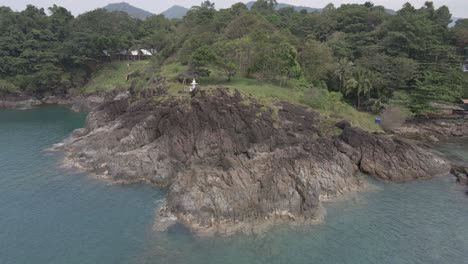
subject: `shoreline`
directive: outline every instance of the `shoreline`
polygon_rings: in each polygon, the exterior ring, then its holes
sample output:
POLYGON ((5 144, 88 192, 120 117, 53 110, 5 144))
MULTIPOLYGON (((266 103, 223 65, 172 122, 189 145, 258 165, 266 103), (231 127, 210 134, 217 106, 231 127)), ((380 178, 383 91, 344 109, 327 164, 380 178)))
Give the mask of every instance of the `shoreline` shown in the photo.
MULTIPOLYGON (((235 147, 224 148, 216 138, 213 143, 202 141, 194 150, 184 166, 183 158, 166 156, 181 150, 174 149, 169 137, 160 132, 159 138, 150 137, 154 128, 162 131, 154 120, 157 112, 163 110, 162 117, 174 115, 177 119, 167 123, 172 133, 207 134, 206 127, 199 125, 200 132, 191 131, 192 127, 180 122, 174 130, 171 123, 192 113, 173 106, 178 104, 178 100, 167 102, 168 106, 149 105, 143 100, 130 103, 128 94, 118 94, 110 101, 98 103, 90 111, 85 128, 77 129, 66 140, 51 147, 48 151, 63 151, 62 164, 64 168, 79 170, 96 179, 118 184, 144 183, 167 190, 167 204, 159 210, 160 220, 175 218, 195 234, 203 236, 218 235, 231 235, 236 233, 255 234, 269 229, 278 224, 306 224, 324 221, 325 213, 322 203, 347 199, 348 195, 374 189, 357 171, 386 182, 401 182, 419 179, 426 179, 449 173, 448 166, 455 167, 431 152, 427 153, 415 144, 391 134, 372 134, 346 125, 342 128, 342 135, 337 137, 309 138, 307 129, 298 146, 296 138, 288 144, 271 149, 270 137, 274 137, 283 130, 293 133, 304 130, 302 118, 298 120, 296 116, 309 115, 312 123, 320 122, 315 113, 302 110, 298 105, 283 105, 288 111, 280 112, 281 123, 275 122, 269 114, 263 116, 263 122, 272 127, 265 138, 268 148, 260 147, 257 142, 246 149, 245 156, 231 156, 235 147), (248 209, 250 203, 259 203, 263 190, 255 186, 256 181, 267 181, 273 192, 267 194, 266 198, 273 200, 248 209), (244 205, 242 200, 238 207, 248 206, 238 212, 236 207, 229 204, 228 199, 241 195, 246 190, 250 190, 243 195, 252 195, 244 205), (137 104, 143 104, 144 113, 137 112, 142 121, 135 121, 132 112, 138 110, 137 104), (224 153, 211 155, 212 149, 203 150, 208 144, 221 149, 224 153), (281 190, 284 179, 291 182, 290 190, 281 190), (271 170, 260 165, 265 162, 278 169, 271 170), (274 189, 284 192, 282 198, 277 198, 274 189), (252 173, 264 175, 257 179, 252 173), (179 162, 182 169, 174 169, 179 162), (218 161, 218 156, 229 157, 218 161), (153 151, 157 157, 151 157, 153 151), (212 201, 205 205, 207 199, 212 201), (204 213, 208 205, 209 211, 204 213), (230 179, 234 176, 240 179, 230 179)), ((244 107, 244 100, 252 100, 229 94, 220 88, 217 95, 206 95, 193 99, 192 108, 197 107, 196 102, 203 101, 205 106, 213 104, 222 113, 237 103, 245 112, 241 121, 249 126, 257 122, 258 116, 255 109, 265 107, 253 101, 248 109, 244 107), (251 121, 244 119, 249 115, 254 117, 251 121), (228 102, 218 103, 218 99, 223 99, 228 102)), ((162 222, 157 225, 155 220, 155 228, 169 227, 168 222, 162 222)), ((232 123, 218 124, 215 130, 222 126, 228 130, 232 123)), ((221 130, 224 140, 231 140, 232 136, 221 130)), ((57 100, 56 104, 64 105, 65 100, 57 100)), ((82 103, 83 96, 74 101, 82 103)), ((239 135, 245 138, 247 130, 239 135)), ((254 133, 258 133, 257 128, 252 128, 254 133)), ((315 131, 315 127, 311 125, 310 130, 315 131)), ((464 173, 462 168, 456 172, 464 173)))
POLYGON ((441 174, 448 175, 452 165, 432 152, 394 135, 365 132, 342 122, 339 127, 343 133, 339 136, 309 136, 316 132, 321 120, 317 113, 301 106, 282 103, 276 118, 272 118, 272 110, 250 98, 218 88, 209 93, 182 102, 176 97, 157 102, 145 99, 130 100, 130 94, 119 94, 102 104, 88 115, 86 127, 76 131, 56 149, 65 151, 64 161, 89 173, 118 184, 143 183, 165 188, 167 194, 166 203, 159 211, 154 228, 161 231, 176 220, 194 233, 203 236, 240 233, 257 233, 278 224, 303 224, 323 221, 324 217, 322 202, 331 202, 346 198, 349 194, 374 189, 356 173, 360 171, 385 182, 400 182, 418 179, 427 179, 441 174), (248 99, 250 107, 244 107, 248 99))
POLYGON ((197 237, 230 236, 238 234, 250 236, 251 235, 262 235, 277 226, 285 225, 292 226, 318 225, 324 223, 327 214, 326 209, 322 206, 320 206, 318 214, 315 218, 310 219, 294 216, 287 212, 276 212, 266 217, 262 218, 247 220, 233 221, 225 219, 217 220, 204 225, 199 223, 193 222, 192 215, 184 215, 162 214, 160 210, 164 210, 164 206, 157 210, 156 210, 154 223, 153 224, 153 230, 157 232, 164 232, 173 225, 177 224, 181 224, 197 237))
POLYGON ((21 95, 4 98, 0 98, 0 110, 5 109, 12 109, 25 110, 32 109, 36 107, 51 105, 65 106, 73 111, 78 112, 90 112, 105 101, 105 95, 95 94, 82 94, 84 95, 72 96, 48 96, 41 98, 39 98, 32 96, 21 95))

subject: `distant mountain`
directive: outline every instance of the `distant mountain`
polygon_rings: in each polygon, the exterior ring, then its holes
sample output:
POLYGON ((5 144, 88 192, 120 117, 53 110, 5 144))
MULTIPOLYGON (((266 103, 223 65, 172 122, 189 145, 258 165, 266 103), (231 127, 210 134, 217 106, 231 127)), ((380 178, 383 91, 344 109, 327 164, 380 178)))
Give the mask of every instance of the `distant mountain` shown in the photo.
MULTIPOLYGON (((305 10, 310 13, 319 11, 319 12, 323 9, 318 8, 314 8, 303 6, 297 6, 289 4, 283 3, 278 3, 276 9, 280 9, 290 7, 294 8, 295 11, 298 11, 305 10)), ((251 1, 247 3, 246 4, 247 8, 251 9, 251 8, 255 2, 256 1, 251 1)))
POLYGON ((396 15, 397 13, 397 11, 390 9, 385 9, 385 11, 387 14, 396 15))
POLYGON ((127 13, 131 17, 143 20, 149 17, 155 15, 152 13, 147 11, 140 8, 135 7, 127 3, 123 2, 121 3, 116 3, 110 4, 104 7, 103 8, 110 12, 117 11, 123 12, 127 13))
POLYGON ((189 9, 178 5, 174 5, 165 11, 160 14, 163 14, 166 18, 173 19, 180 19, 184 17, 187 13, 189 10, 189 9))
POLYGON ((323 10, 320 8, 314 8, 303 6, 297 6, 289 4, 283 3, 278 3, 277 8, 278 9, 286 8, 291 7, 296 11, 306 10, 307 12, 311 13, 323 10))
MULTIPOLYGON (((280 9, 289 7, 293 7, 295 11, 298 11, 305 10, 310 13, 316 12, 320 12, 324 9, 322 8, 315 8, 304 6, 297 6, 289 4, 283 3, 278 3, 276 9, 280 9)), ((391 9, 385 9, 385 12, 392 15, 396 14, 396 11, 391 9)), ((256 1, 251 1, 246 4, 246 5, 250 10, 251 8, 255 2, 256 1)))
POLYGON ((455 26, 457 21, 461 19, 464 19, 462 18, 452 17, 451 19, 452 21, 449 25, 449 27, 454 27, 455 26))
MULTIPOLYGON (((111 12, 114 11, 119 11, 124 12, 128 14, 132 17, 143 20, 156 14, 147 11, 140 8, 135 7, 125 2, 120 3, 116 3, 110 4, 104 7, 103 8, 111 12)), ((160 14, 164 15, 166 18, 173 19, 181 19, 186 15, 189 10, 189 8, 177 5, 175 5, 160 14)), ((297 11, 305 10, 310 13, 317 12, 321 12, 323 8, 315 8, 304 6, 297 6, 289 4, 283 3, 278 3, 277 9, 280 9, 290 7, 297 11)), ((448 27, 452 27, 455 25, 456 21, 463 18, 456 18, 454 17, 448 27)), ((397 11, 390 9, 385 9, 386 13, 394 15, 397 11)), ((250 9, 256 1, 251 1, 245 4, 250 9)))

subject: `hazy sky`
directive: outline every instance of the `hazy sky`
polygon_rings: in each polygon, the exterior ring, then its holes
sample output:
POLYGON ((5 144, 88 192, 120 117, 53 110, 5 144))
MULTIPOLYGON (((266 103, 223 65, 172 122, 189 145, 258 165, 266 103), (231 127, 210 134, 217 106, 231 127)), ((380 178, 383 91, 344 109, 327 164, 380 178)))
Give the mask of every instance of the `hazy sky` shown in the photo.
MULTIPOLYGON (((76 15, 97 8, 102 7, 109 3, 122 2, 124 1, 136 6, 154 13, 159 13, 176 4, 187 7, 200 4, 202 0, 119 0, 0 0, 0 5, 10 6, 13 10, 23 10, 27 4, 31 4, 42 7, 48 7, 55 4, 65 7, 70 10, 76 15)), ((367 0, 282 0, 277 2, 320 8, 331 2, 338 6, 343 3, 363 3, 367 0)), ((450 9, 451 13, 456 17, 468 17, 468 0, 436 0, 434 2, 436 7, 443 5, 447 5, 450 9)), ((397 10, 401 8, 404 3, 409 2, 417 7, 422 6, 426 0, 372 0, 377 5, 384 5, 385 7, 397 10)), ((214 0, 217 8, 223 8, 228 7, 234 3, 239 2, 247 2, 250 0, 214 0)))

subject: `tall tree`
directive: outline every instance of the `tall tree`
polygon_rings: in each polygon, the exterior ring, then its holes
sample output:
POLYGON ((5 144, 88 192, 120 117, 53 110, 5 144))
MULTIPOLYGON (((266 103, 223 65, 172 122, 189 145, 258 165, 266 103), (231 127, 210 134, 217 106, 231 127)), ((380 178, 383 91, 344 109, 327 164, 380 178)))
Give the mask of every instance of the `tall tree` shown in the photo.
POLYGON ((346 92, 345 91, 346 84, 352 72, 354 65, 354 63, 345 58, 341 58, 338 62, 336 69, 334 72, 334 76, 338 79, 339 83, 339 91, 342 93, 346 92))
POLYGON ((365 93, 369 94, 372 88, 372 81, 371 83, 369 72, 363 69, 358 68, 354 73, 352 78, 349 79, 346 83, 346 93, 347 95, 352 94, 356 97, 357 101, 357 109, 361 109, 361 96, 367 94, 365 93))
POLYGON ((299 49, 299 61, 303 70, 305 77, 310 81, 315 81, 324 80, 329 72, 333 70, 334 66, 334 61, 332 51, 326 44, 313 40, 309 40, 299 49))

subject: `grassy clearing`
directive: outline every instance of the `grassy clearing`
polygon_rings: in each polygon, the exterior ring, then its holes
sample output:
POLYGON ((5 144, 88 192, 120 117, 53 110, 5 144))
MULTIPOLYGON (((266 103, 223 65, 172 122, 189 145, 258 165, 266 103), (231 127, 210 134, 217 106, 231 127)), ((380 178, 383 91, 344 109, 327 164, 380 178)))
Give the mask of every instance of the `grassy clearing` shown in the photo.
MULTIPOLYGON (((352 125, 370 131, 382 131, 382 129, 379 125, 375 124, 375 118, 378 116, 367 113, 358 111, 352 107, 348 105, 343 106, 339 106, 337 110, 320 111, 323 116, 327 116, 329 119, 332 116, 338 116, 351 122, 352 125)), ((337 118, 332 118, 337 121, 337 118)))
POLYGON ((128 75, 143 73, 147 67, 150 61, 136 61, 132 62, 124 61, 120 61, 101 65, 97 71, 93 75, 89 83, 83 87, 84 92, 105 91, 109 91, 118 88, 128 88, 132 82, 126 80, 128 75))
MULTIPOLYGON (((305 105, 310 107, 319 112, 324 119, 330 122, 336 122, 343 118, 350 121, 353 125, 369 131, 382 131, 381 127, 375 124, 375 119, 376 115, 358 111, 353 107, 342 101, 341 94, 330 92, 326 90, 314 89, 315 93, 309 94, 309 90, 305 90, 278 86, 272 84, 261 82, 256 80, 236 77, 230 81, 212 80, 208 80, 207 88, 221 86, 233 89, 237 89, 243 93, 252 96, 264 104, 271 106, 278 101, 286 101, 292 103, 305 105)), ((200 81, 203 87, 203 79, 200 81)))
MULTIPOLYGON (((221 86, 231 89, 237 89, 243 94, 256 98, 259 102, 277 110, 276 102, 285 101, 292 103, 305 105, 319 112, 326 122, 331 124, 342 119, 349 120, 353 125, 369 131, 381 131, 380 127, 374 123, 375 116, 368 113, 360 112, 344 102, 340 94, 318 89, 306 90, 293 83, 285 87, 252 79, 238 77, 234 77, 229 81, 216 69, 210 69, 211 73, 210 77, 197 80, 203 88, 210 89, 221 86)), ((102 91, 107 91, 118 88, 128 88, 132 81, 126 81, 127 74, 137 75, 136 80, 141 79, 138 74, 145 75, 143 74, 149 67, 149 61, 131 62, 130 69, 127 69, 127 62, 116 62, 103 65, 93 76, 92 80, 83 88, 85 92, 102 91)), ((181 93, 181 91, 188 91, 189 84, 184 85, 177 82, 177 77, 186 70, 186 66, 176 63, 163 65, 159 72, 160 76, 164 77, 168 81, 169 95, 190 100, 189 93, 181 93)))
POLYGON ((160 75, 164 77, 170 82, 176 82, 179 75, 187 70, 187 66, 185 66, 179 63, 168 63, 170 64, 165 64, 161 67, 160 71, 160 75))
POLYGON ((369 131, 382 131, 381 127, 375 123, 375 118, 378 116, 363 112, 358 111, 347 103, 343 102, 341 93, 329 92, 328 90, 318 89, 307 89, 304 93, 300 100, 301 103, 310 107, 320 112, 323 116, 332 120, 336 120, 340 118, 350 121, 353 125, 369 131))
MULTIPOLYGON (((275 103, 279 101, 285 101, 296 104, 306 105, 319 112, 324 119, 331 123, 344 119, 350 121, 353 125, 369 131, 381 131, 380 126, 376 125, 374 121, 376 116, 368 113, 358 111, 353 107, 342 101, 342 97, 337 93, 329 92, 325 90, 313 89, 317 91, 309 95, 307 90, 296 88, 283 87, 268 83, 257 81, 259 80, 238 77, 232 78, 230 82, 225 79, 217 77, 213 77, 200 79, 200 85, 206 89, 210 89, 221 86, 232 89, 237 89, 243 94, 256 98, 261 103, 276 109, 275 103)), ((177 83, 170 83, 170 87, 171 93, 176 94, 181 90, 187 90, 190 85, 184 85, 177 83)))
POLYGON ((223 86, 232 89, 237 89, 243 93, 251 96, 255 98, 264 103, 269 103, 277 101, 287 101, 293 103, 298 103, 301 95, 300 91, 289 88, 282 87, 267 83, 264 83, 256 80, 243 78, 234 78, 230 81, 218 82, 215 84, 208 84, 209 87, 223 86))

